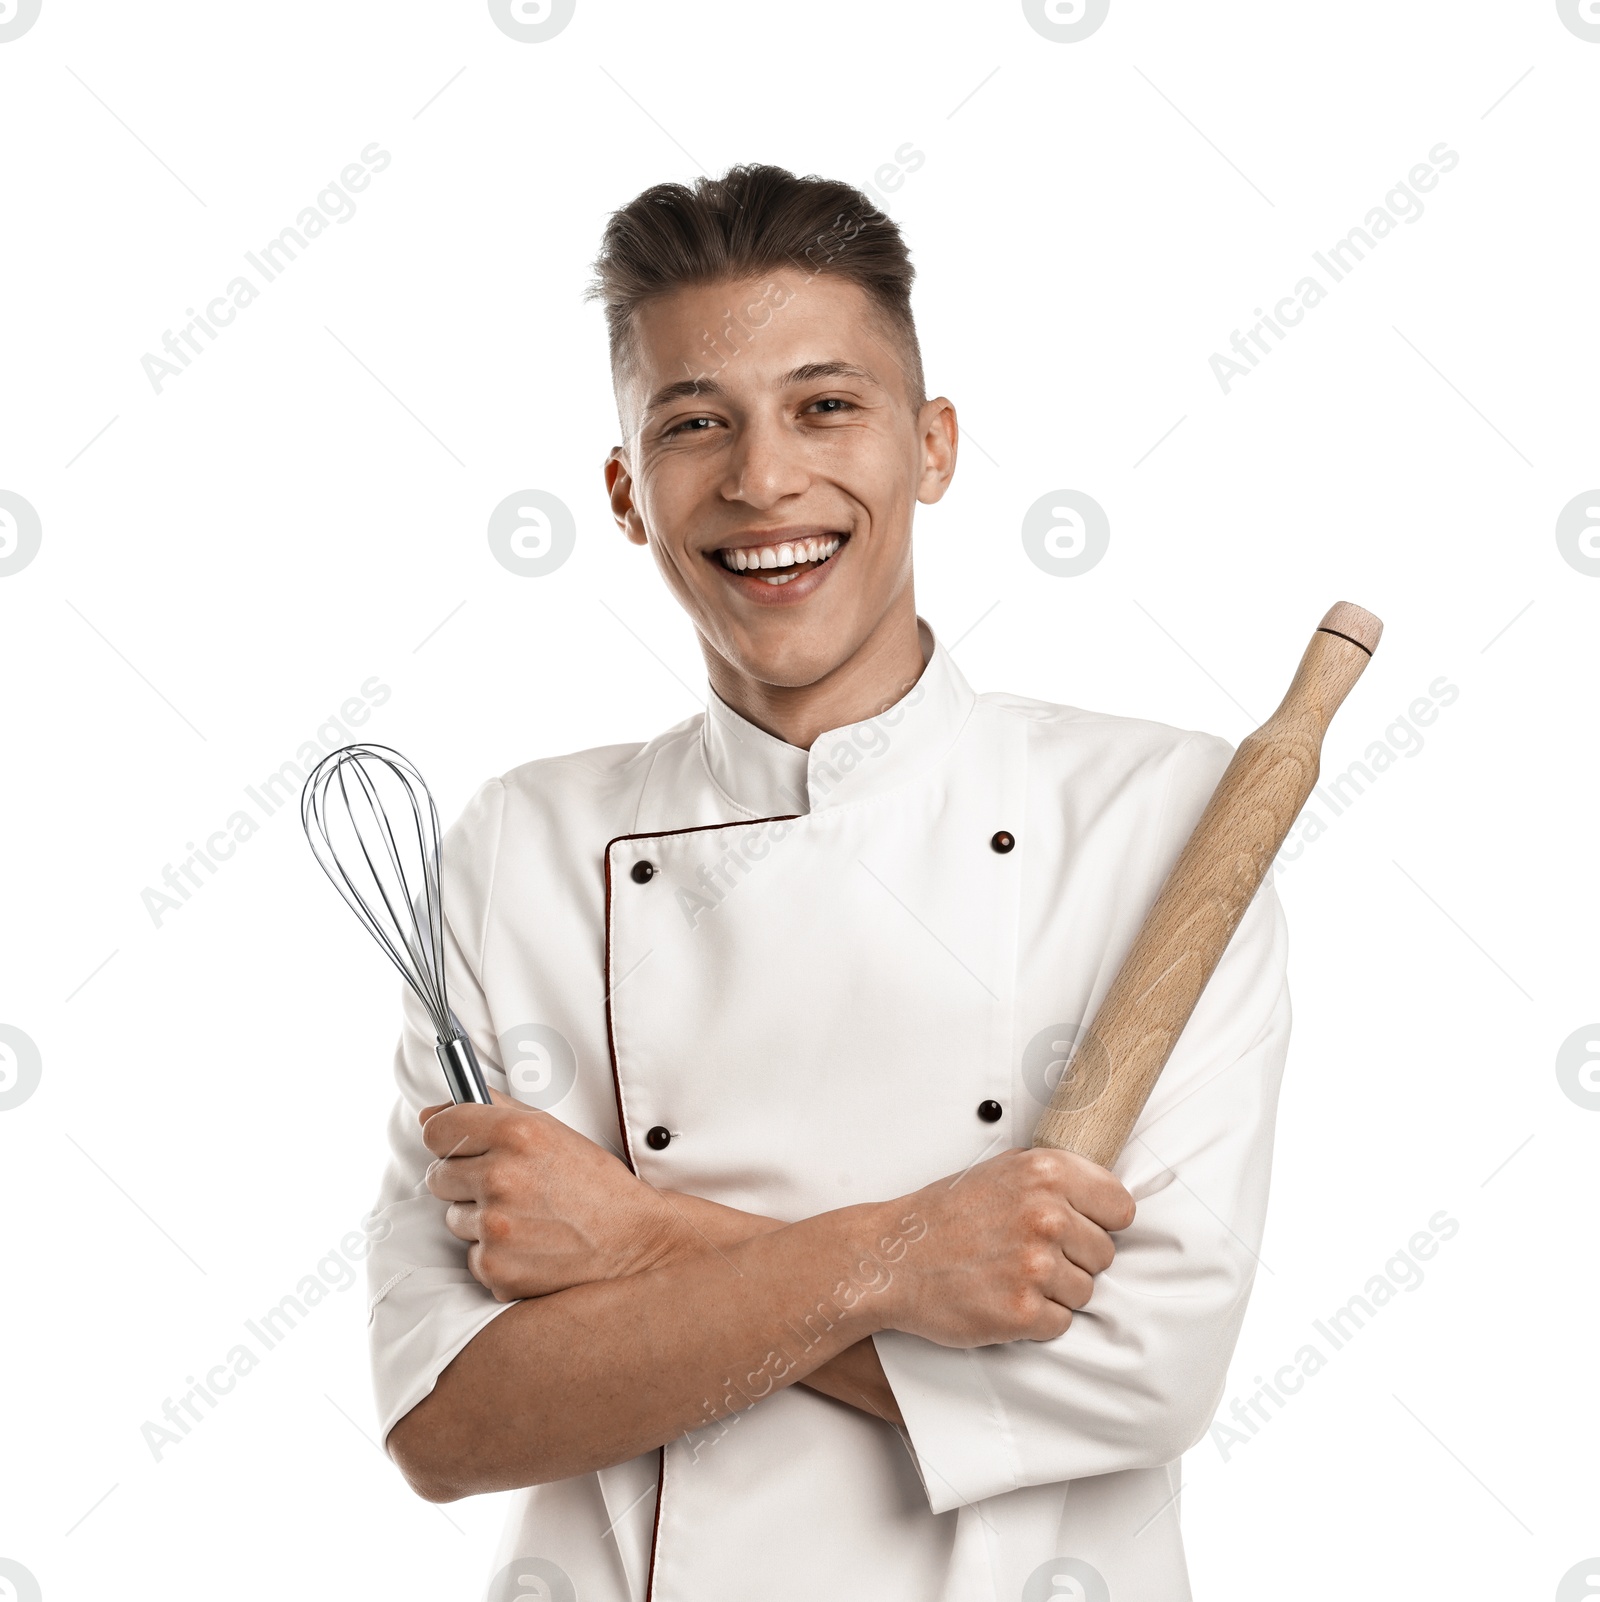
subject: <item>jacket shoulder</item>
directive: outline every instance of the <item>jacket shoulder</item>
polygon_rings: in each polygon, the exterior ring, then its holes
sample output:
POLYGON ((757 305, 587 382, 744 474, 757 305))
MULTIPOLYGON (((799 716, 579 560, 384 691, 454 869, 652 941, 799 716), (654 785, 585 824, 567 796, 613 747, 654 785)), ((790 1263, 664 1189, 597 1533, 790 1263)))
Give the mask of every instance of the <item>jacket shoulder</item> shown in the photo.
POLYGON ((600 831, 602 839, 630 830, 647 777, 662 756, 677 755, 698 740, 704 714, 696 714, 647 741, 612 744, 529 760, 483 782, 451 829, 462 843, 488 847, 498 832, 525 834, 531 829, 548 840, 578 831, 586 841, 600 831))
POLYGON ((1099 769, 1130 771, 1174 767, 1199 771, 1214 769, 1213 780, 1219 777, 1234 753, 1234 744, 1214 733, 1182 728, 1155 720, 1096 711, 1003 692, 991 692, 978 697, 1001 715, 1027 724, 1031 759, 1048 763, 1053 759, 1075 768, 1087 762, 1099 769))
POLYGON ((475 931, 475 941, 464 938, 470 949, 481 949, 496 881, 506 872, 525 876, 524 882, 541 884, 564 863, 572 871, 596 857, 596 843, 630 831, 647 775, 664 751, 698 737, 699 714, 649 741, 601 746, 528 761, 482 782, 444 834, 442 845, 444 902, 458 931, 475 931))

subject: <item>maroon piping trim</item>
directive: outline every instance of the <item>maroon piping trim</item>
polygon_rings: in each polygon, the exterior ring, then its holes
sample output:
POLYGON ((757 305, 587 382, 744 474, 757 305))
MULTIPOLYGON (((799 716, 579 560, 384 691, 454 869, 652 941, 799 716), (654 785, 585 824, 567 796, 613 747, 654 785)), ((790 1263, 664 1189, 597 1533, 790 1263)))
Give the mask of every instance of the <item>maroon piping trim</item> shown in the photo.
MULTIPOLYGON (((637 1175, 622 1098, 615 1040, 610 980, 612 937, 612 882, 610 853, 612 846, 631 840, 656 839, 676 835, 745 826, 752 823, 787 821, 802 816, 796 813, 769 817, 659 831, 635 832, 614 837, 607 842, 602 858, 605 902, 604 918, 603 974, 607 982, 604 1005, 608 1054, 616 1102, 619 1130, 628 1167, 637 1175)), ((664 1498, 665 1444, 659 1448, 657 1500, 652 1530, 645 1602, 652 1602, 664 1498)))
POLYGON ((665 1444, 658 1449, 658 1476, 657 1499, 652 1528, 645 1602, 652 1602, 659 1546, 659 1538, 664 1497, 665 1459, 665 1444))
POLYGON ((623 1107, 617 1063, 612 1014, 610 973, 611 969, 611 876, 610 847, 613 842, 608 842, 603 854, 602 863, 604 887, 603 979, 607 986, 603 1000, 609 1064, 613 1082, 620 1136, 626 1162, 632 1172, 637 1173, 623 1107))

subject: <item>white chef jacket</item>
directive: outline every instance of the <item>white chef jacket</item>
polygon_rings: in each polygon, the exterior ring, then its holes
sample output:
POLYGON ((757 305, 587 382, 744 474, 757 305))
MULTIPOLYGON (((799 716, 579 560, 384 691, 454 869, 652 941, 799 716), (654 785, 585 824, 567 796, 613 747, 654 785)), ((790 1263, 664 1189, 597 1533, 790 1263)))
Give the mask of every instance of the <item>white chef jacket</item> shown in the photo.
MULTIPOLYGON (((484 784, 447 835, 443 854, 448 994, 492 1084, 618 1151, 646 1181, 785 1220, 906 1193, 1009 1146, 1027 1146, 1059 1060, 1091 1018, 1232 753, 1221 737, 999 693, 976 694, 920 619, 925 668, 912 690, 878 717, 821 735, 808 752, 775 739, 709 693, 707 709, 652 740, 531 762, 484 784)), ((1190 1596, 1179 1525, 1179 1461, 1214 1417, 1253 1281, 1267 1200, 1276 1104, 1290 1026, 1285 918, 1270 880, 1250 905, 1113 1171, 1138 1202, 1113 1261, 1062 1337, 957 1351, 896 1330, 874 1337, 905 1431, 799 1386, 774 1391, 744 1411, 619 1465, 515 1493, 490 1596, 575 1596, 585 1602, 1027 1602, 1069 1596, 1118 1602, 1185 1602, 1190 1596)), ((504 1306, 476 1282, 431 1193, 416 1111, 446 1095, 426 1017, 408 995, 379 1216, 391 1224, 370 1255, 372 1361, 383 1433, 430 1392, 440 1371, 504 1306)))

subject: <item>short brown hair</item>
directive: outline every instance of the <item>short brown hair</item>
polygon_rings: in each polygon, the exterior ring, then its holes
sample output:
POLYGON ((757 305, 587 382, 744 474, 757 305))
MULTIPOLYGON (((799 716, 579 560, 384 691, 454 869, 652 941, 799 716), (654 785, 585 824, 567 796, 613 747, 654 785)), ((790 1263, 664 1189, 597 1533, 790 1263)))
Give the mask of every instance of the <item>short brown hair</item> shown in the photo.
POLYGON ((897 356, 914 410, 926 401, 920 349, 909 299, 915 271, 898 225, 860 191, 845 183, 762 164, 733 165, 721 178, 700 177, 690 186, 666 182, 647 189, 609 217, 586 298, 604 303, 614 383, 626 371, 635 353, 633 314, 642 304, 683 287, 728 279, 746 279, 771 268, 786 266, 810 273, 829 273, 857 284, 872 300, 899 348, 897 356))

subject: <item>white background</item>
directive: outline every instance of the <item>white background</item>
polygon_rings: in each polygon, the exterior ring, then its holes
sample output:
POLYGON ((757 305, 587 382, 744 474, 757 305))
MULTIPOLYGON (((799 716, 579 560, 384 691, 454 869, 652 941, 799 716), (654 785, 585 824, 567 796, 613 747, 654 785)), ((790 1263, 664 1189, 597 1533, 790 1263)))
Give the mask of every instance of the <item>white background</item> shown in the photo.
POLYGON ((755 159, 872 185, 910 238, 930 392, 951 396, 967 433, 952 493, 918 515, 918 603, 974 684, 1241 737, 1271 710, 1323 609, 1347 597, 1386 620, 1384 644, 1331 731, 1324 773, 1346 769, 1442 674, 1459 697, 1283 874, 1296 1012, 1266 1244, 1227 1395, 1278 1368, 1441 1208, 1460 1223, 1415 1290, 1401 1293, 1228 1461, 1209 1438, 1188 1455, 1183 1517, 1198 1599, 1555 1595, 1563 1574, 1598 1550, 1594 1156, 1600 1119, 1559 1087, 1557 1048, 1600 1015, 1593 927, 1597 577, 1562 559, 1554 534, 1560 508, 1599 484, 1595 188, 1600 55, 1543 0, 1519 4, 1113 4, 1092 38, 1052 43, 1011 3, 811 7, 584 0, 558 38, 515 43, 480 4, 44 4, 36 25, 0 50, 0 483, 39 512, 40 554, 0 584, 5 759, 0 1018, 41 1052, 40 1088, 0 1118, 5 1310, 0 1322, 0 1554, 33 1572, 43 1596, 448 1598, 480 1595, 501 1513, 495 1498, 430 1508, 374 1447, 360 1287, 329 1298, 158 1463, 139 1432, 358 1224, 376 1190, 398 1012, 394 979, 318 875, 287 807, 157 927, 140 898, 375 674, 393 693, 360 732, 411 754, 451 818, 484 778, 535 756, 650 735, 694 712, 704 677, 688 626, 606 511, 600 465, 616 434, 599 308, 580 299, 606 213, 648 185, 755 159), (1207 364, 1443 140, 1460 162, 1273 353, 1225 395, 1207 364), (159 395, 140 364, 374 140, 393 160, 334 224, 159 395), (490 509, 526 487, 558 495, 577 519, 576 554, 547 578, 515 577, 488 550, 490 509), (1093 495, 1111 519, 1109 554, 1079 578, 1042 573, 1018 537, 1025 509, 1061 487, 1093 495), (880 178, 907 144, 922 161, 880 178))

